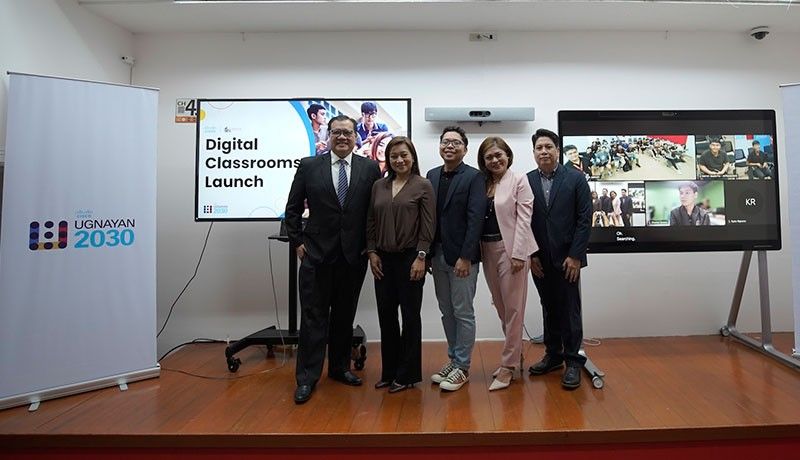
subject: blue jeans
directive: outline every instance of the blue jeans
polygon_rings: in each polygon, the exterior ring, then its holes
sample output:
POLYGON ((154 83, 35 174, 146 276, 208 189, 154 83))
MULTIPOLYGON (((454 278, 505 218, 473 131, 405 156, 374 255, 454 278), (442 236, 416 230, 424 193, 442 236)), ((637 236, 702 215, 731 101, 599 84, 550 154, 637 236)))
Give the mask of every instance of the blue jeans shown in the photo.
POLYGON ((477 279, 479 271, 479 264, 472 264, 468 277, 460 278, 455 275, 453 266, 449 266, 445 260, 441 247, 436 247, 432 262, 432 267, 435 291, 442 316, 442 321, 448 344, 448 357, 455 366, 468 372, 470 366, 471 356, 475 341, 476 331, 473 301, 475 296, 477 279))

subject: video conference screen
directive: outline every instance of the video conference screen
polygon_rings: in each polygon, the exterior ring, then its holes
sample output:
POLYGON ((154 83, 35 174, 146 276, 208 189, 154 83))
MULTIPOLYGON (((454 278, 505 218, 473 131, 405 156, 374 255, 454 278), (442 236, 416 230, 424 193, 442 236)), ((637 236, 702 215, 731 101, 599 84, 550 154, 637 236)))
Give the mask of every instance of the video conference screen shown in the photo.
POLYGON ((559 128, 562 139, 562 165, 580 170, 588 181, 592 195, 592 213, 589 252, 601 253, 707 251, 756 250, 776 250, 781 248, 775 112, 771 110, 709 110, 705 111, 559 111, 559 128))
POLYGON ((229 99, 199 99, 196 140, 195 221, 278 220, 282 218, 289 190, 300 160, 305 157, 323 154, 328 151, 328 120, 338 115, 347 115, 357 121, 357 154, 374 159, 385 169, 384 149, 393 136, 410 136, 411 99, 229 99))

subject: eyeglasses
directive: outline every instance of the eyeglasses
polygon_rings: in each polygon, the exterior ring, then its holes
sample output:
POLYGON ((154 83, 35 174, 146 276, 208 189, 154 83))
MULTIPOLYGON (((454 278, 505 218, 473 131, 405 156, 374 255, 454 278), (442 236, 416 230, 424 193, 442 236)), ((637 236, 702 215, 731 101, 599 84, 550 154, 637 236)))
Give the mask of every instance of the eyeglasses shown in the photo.
POLYGON ((366 117, 373 117, 377 115, 377 112, 367 112, 363 114, 366 117))
POLYGON ((490 162, 496 159, 498 160, 502 159, 507 158, 507 156, 504 151, 503 153, 489 154, 485 155, 484 158, 484 162, 490 162))
POLYGON ((329 133, 334 137, 338 137, 344 135, 344 136, 349 137, 353 135, 355 131, 351 130, 347 130, 337 129, 338 130, 333 130, 329 133))
POLYGON ((444 139, 440 141, 440 146, 445 147, 449 145, 451 145, 454 147, 460 147, 464 145, 464 143, 460 140, 448 140, 444 139))

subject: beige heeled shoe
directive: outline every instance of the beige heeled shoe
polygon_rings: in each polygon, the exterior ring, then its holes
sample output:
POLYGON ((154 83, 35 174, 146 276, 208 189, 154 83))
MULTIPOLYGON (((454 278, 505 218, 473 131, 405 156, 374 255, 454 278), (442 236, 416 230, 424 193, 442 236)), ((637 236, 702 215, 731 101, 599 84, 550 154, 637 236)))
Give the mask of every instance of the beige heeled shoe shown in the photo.
POLYGON ((513 369, 508 368, 504 367, 501 367, 495 372, 494 379, 489 388, 489 391, 493 391, 503 389, 508 387, 513 379, 513 369))

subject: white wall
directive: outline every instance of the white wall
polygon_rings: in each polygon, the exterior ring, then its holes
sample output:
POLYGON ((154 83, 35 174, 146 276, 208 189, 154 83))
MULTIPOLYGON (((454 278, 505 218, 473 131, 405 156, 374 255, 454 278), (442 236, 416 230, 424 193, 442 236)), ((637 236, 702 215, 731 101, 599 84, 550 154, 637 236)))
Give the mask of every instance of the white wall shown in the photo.
MULTIPOLYGON (((121 56, 132 54, 133 44, 133 34, 97 16, 77 4, 77 0, 38 0, 32 1, 0 0, 0 101, 0 150, 4 150, 5 143, 8 82, 7 71, 122 83, 128 83, 130 68, 121 61, 121 56)), ((113 114, 113 104, 109 104, 109 114, 113 114)))
MULTIPOLYGON (((779 112, 779 145, 783 144, 777 84, 800 80, 800 36, 773 34, 763 42, 751 41, 741 34, 615 33, 501 33, 497 43, 468 43, 465 34, 428 32, 152 35, 136 36, 92 14, 72 0, 0 1, 0 149, 4 146, 8 70, 128 83, 129 69, 119 56, 135 54, 134 84, 160 87, 158 295, 160 323, 164 321, 170 305, 194 269, 208 225, 193 223, 194 126, 173 124, 175 99, 179 97, 283 97, 321 95, 328 97, 412 97, 414 137, 424 171, 439 164, 435 142, 442 125, 423 122, 423 107, 442 105, 534 105, 537 110, 537 122, 466 127, 475 148, 485 135, 503 135, 517 152, 514 168, 522 172, 534 167, 529 145, 529 134, 537 127, 555 127, 557 109, 734 108, 776 108, 779 112)), ((740 254, 733 254, 593 255, 584 276, 584 320, 587 337, 705 334, 714 333, 726 319, 740 254)), ((237 338, 274 322, 276 308, 270 283, 266 236, 277 231, 277 223, 222 223, 215 226, 197 278, 177 306, 158 348, 162 352, 178 342, 196 337, 237 338)), ((783 251, 769 254, 774 329, 792 329, 789 243, 785 237, 783 251)), ((476 300, 480 337, 502 336, 482 278, 476 300)), ((271 244, 281 323, 286 326, 286 245, 271 244)), ((379 338, 373 288, 368 274, 357 318, 371 339, 379 338)), ((443 338, 431 281, 427 280, 422 329, 427 340, 443 338)), ((758 329, 757 301, 753 277, 746 292, 740 327, 758 329)), ((535 290, 531 285, 527 325, 533 334, 540 331, 541 320, 535 290)), ((784 228, 789 204, 783 203, 784 228)), ((474 148, 467 162, 474 164, 474 148)))
MULTIPOLYGON (((439 165, 436 140, 442 125, 423 122, 424 106, 535 105, 538 119, 533 123, 466 126, 473 149, 468 154, 469 163, 475 164, 474 150, 485 135, 504 135, 516 152, 514 168, 523 172, 533 167, 529 137, 535 127, 555 128, 558 109, 601 109, 776 108, 780 112, 779 83, 800 80, 799 36, 775 36, 758 43, 738 34, 662 33, 502 33, 497 43, 469 43, 466 33, 390 32, 380 33, 190 34, 136 36, 135 84, 161 87, 159 135, 158 270, 159 323, 163 323, 170 305, 194 269, 209 223, 193 223, 194 187, 194 126, 173 123, 176 97, 224 98, 339 97, 412 97, 413 135, 423 171, 439 165)), ((735 253, 592 255, 583 279, 585 336, 590 337, 713 334, 726 321, 741 254, 735 253)), ((214 226, 197 279, 178 304, 159 345, 160 351, 194 337, 237 338, 274 323, 276 309, 270 284, 266 236, 277 231, 277 223, 219 223, 214 226)), ((790 258, 786 238, 783 251, 769 253, 774 330, 792 330, 790 258)), ((479 338, 502 337, 482 276, 476 301, 479 338)), ((272 254, 281 322, 286 327, 286 245, 272 243, 272 254)), ((357 316, 371 340, 379 337, 371 276, 367 275, 357 316)), ((424 339, 443 338, 431 279, 426 284, 423 311, 424 339)), ((739 326, 746 330, 759 329, 754 269, 745 296, 739 326)), ((531 283, 527 324, 532 334, 541 331, 541 312, 531 283)))

